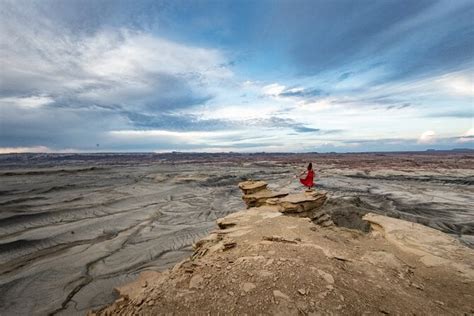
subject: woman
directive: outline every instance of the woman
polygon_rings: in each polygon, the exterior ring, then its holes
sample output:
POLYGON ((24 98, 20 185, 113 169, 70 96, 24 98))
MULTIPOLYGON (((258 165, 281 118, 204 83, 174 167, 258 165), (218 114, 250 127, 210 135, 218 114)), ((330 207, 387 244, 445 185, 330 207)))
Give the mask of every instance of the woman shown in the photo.
POLYGON ((300 174, 300 181, 304 186, 308 187, 308 189, 311 189, 312 186, 314 186, 313 180, 314 178, 314 172, 312 168, 312 163, 309 163, 307 167, 307 170, 300 174), (305 173, 307 173, 305 178, 301 178, 305 173))

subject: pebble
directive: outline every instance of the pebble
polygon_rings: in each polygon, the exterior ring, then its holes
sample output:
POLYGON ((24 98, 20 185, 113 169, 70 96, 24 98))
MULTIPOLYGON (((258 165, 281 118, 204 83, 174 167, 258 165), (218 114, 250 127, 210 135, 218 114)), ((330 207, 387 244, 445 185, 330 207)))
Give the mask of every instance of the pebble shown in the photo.
POLYGON ((319 269, 317 270, 320 276, 327 282, 331 284, 335 283, 334 282, 334 279, 332 275, 322 270, 319 269))
POLYGON ((272 258, 270 259, 266 262, 264 266, 266 266, 271 265, 274 261, 274 259, 272 258))
POLYGON ((256 285, 253 283, 247 282, 242 285, 242 290, 247 293, 256 288, 256 285))
POLYGON ((274 290, 273 293, 274 297, 277 298, 281 298, 286 300, 290 300, 290 299, 287 295, 282 292, 278 290, 274 290))
POLYGON ((198 274, 192 277, 189 283, 189 287, 190 289, 195 288, 200 288, 203 281, 204 280, 202 276, 198 274))

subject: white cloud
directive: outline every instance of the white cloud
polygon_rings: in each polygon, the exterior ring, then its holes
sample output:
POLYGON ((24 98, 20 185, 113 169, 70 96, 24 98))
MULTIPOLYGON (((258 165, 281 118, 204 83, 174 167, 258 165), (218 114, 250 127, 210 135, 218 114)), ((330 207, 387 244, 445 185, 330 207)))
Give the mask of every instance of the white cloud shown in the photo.
POLYGON ((465 97, 470 97, 474 96, 474 93, 473 68, 463 71, 450 72, 421 79, 405 81, 398 83, 389 83, 376 86, 372 89, 370 91, 374 93, 380 93, 396 95, 403 95, 410 94, 412 97, 417 96, 427 97, 435 95, 465 97))
POLYGON ((49 148, 44 146, 35 146, 31 147, 0 147, 0 154, 19 153, 48 153, 53 151, 49 148))
POLYGON ((427 144, 433 143, 434 142, 436 137, 436 133, 434 131, 430 130, 422 133, 418 140, 418 143, 427 144))
POLYGON ((325 110, 330 108, 333 107, 332 100, 327 98, 326 99, 322 99, 314 101, 299 101, 297 102, 297 106, 302 109, 311 112, 315 112, 325 110))
POLYGON ((240 131, 223 131, 201 132, 181 132, 162 130, 118 130, 116 131, 110 131, 109 134, 114 138, 125 141, 144 141, 150 143, 172 144, 187 145, 203 145, 223 139, 227 138, 234 135, 238 135, 240 131))
POLYGON ((448 93, 453 95, 468 96, 474 96, 474 88, 473 73, 452 73, 440 77, 433 80, 438 84, 440 88, 445 90, 448 93))
POLYGON ((474 136, 474 127, 471 128, 464 133, 463 136, 474 136))
POLYGON ((274 84, 267 85, 262 88, 263 95, 264 94, 270 96, 277 96, 284 91, 286 87, 283 85, 276 83, 272 83, 274 84))
POLYGON ((249 105, 241 105, 237 106, 227 105, 218 106, 207 109, 199 109, 201 110, 195 114, 200 116, 204 119, 211 119, 234 120, 261 119, 271 117, 273 112, 278 109, 278 105, 258 104, 253 104, 249 105))
POLYGON ((458 143, 467 143, 474 142, 474 127, 468 130, 459 138, 457 140, 458 143))
POLYGON ((53 102, 53 98, 46 96, 32 96, 28 97, 14 97, 0 98, 0 105, 4 104, 5 105, 12 105, 21 107, 26 108, 37 108, 50 103, 53 102))
MULTIPOLYGON (((7 17, 0 14, 0 19, 5 18, 0 33, 2 40, 2 49, 0 85, 5 92, 4 97, 22 97, 34 91, 41 95, 47 95, 56 100, 61 99, 108 104, 130 104, 137 105, 151 103, 158 107, 164 104, 173 104, 172 100, 177 97, 181 106, 187 105, 185 98, 192 99, 188 102, 191 106, 194 95, 198 99, 208 96, 207 89, 213 85, 217 85, 233 76, 232 72, 226 65, 229 61, 220 50, 182 44, 142 32, 125 29, 107 29, 90 34, 80 33, 72 33, 60 28, 49 20, 39 17, 34 20, 32 25, 25 27, 11 14, 7 17), (164 100, 159 98, 164 95, 164 100)), ((45 101, 45 97, 41 100, 30 100, 31 107, 45 101)), ((20 17, 23 12, 16 12, 20 17)), ((22 100, 25 105, 27 100, 22 100)))
POLYGON ((144 73, 169 73, 189 75, 199 74, 200 77, 206 80, 211 80, 227 78, 232 76, 232 72, 227 68, 222 66, 226 61, 225 57, 217 50, 190 46, 181 44, 147 34, 125 30, 115 33, 102 33, 88 39, 84 43, 84 51, 82 52, 83 68, 93 74, 113 80, 117 78, 142 81, 144 73))

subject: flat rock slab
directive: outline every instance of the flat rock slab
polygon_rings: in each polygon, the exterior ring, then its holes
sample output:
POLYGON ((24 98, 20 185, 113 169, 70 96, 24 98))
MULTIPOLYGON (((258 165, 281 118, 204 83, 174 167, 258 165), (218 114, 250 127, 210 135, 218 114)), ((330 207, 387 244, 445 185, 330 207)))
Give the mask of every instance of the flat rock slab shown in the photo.
POLYGON ((292 194, 285 197, 280 200, 282 202, 297 204, 300 203, 312 201, 316 201, 326 196, 326 194, 320 193, 320 194, 316 192, 317 193, 304 193, 292 194))
POLYGON ((292 194, 285 197, 279 200, 280 212, 285 213, 300 213, 312 211, 319 208, 323 205, 327 198, 325 193, 311 192, 313 193, 306 193, 292 194))
POLYGON ((251 194, 262 190, 266 188, 268 184, 264 181, 258 181, 250 180, 248 181, 240 182, 238 185, 241 190, 242 190, 244 194, 251 194))
POLYGON ((395 245, 402 250, 413 254, 419 256, 419 261, 428 267, 441 266, 449 266, 454 267, 460 272, 469 280, 474 280, 474 250, 463 246, 458 240, 446 234, 439 231, 420 224, 405 221, 371 213, 368 213, 362 218, 370 223, 371 227, 375 232, 383 235, 387 241, 395 245))

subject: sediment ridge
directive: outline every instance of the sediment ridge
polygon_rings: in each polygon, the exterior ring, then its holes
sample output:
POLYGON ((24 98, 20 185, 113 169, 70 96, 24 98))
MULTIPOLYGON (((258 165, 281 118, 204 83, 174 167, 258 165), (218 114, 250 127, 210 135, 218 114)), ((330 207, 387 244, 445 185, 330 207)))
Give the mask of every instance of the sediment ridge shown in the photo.
POLYGON ((272 192, 264 181, 247 181, 239 184, 248 208, 217 220, 217 229, 195 244, 192 256, 164 272, 144 271, 135 282, 116 288, 119 298, 112 304, 88 314, 97 315, 220 314, 266 314, 289 315, 349 314, 411 314, 426 315, 467 314, 474 313, 474 250, 466 247, 453 237, 434 229, 419 224, 368 212, 359 206, 357 199, 349 200, 330 198, 323 191, 311 191, 295 194, 272 192))

